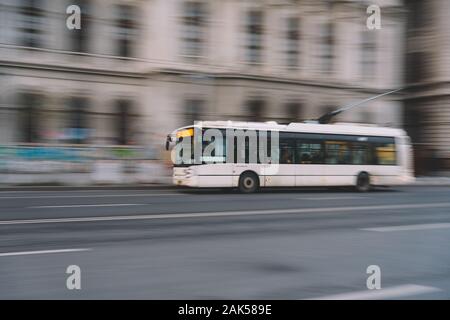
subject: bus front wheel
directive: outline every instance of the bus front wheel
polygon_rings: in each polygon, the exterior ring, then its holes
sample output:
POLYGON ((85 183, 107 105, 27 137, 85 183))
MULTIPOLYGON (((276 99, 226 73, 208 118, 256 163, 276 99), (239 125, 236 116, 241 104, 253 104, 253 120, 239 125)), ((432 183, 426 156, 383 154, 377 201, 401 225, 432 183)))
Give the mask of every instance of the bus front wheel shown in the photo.
POLYGON ((356 182, 356 190, 359 192, 365 192, 369 191, 371 187, 370 182, 370 177, 368 173, 366 172, 360 172, 357 177, 356 182))
POLYGON ((259 188, 259 179, 257 175, 255 173, 251 172, 245 172, 240 176, 239 183, 239 190, 243 193, 252 193, 256 192, 259 188))

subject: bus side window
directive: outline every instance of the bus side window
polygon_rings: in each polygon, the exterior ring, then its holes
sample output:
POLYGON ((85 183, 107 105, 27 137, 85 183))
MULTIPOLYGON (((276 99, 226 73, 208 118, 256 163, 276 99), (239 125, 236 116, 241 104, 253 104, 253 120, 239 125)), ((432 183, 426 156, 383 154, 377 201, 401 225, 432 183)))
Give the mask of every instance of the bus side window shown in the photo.
POLYGON ((280 140, 279 144, 280 154, 280 161, 279 159, 280 164, 293 164, 294 162, 294 158, 295 140, 291 138, 285 138, 281 137, 280 140))
POLYGON ((326 151, 326 164, 350 164, 351 162, 349 143, 345 141, 325 141, 326 151))
POLYGON ((364 143, 353 143, 352 146, 352 164, 358 165, 362 165, 371 164, 370 157, 370 149, 368 145, 364 143))
POLYGON ((324 159, 323 158, 323 154, 322 147, 321 143, 315 142, 301 141, 297 141, 297 148, 296 163, 303 164, 322 164, 324 159))
POLYGON ((379 143, 375 145, 376 163, 376 164, 381 165, 395 165, 396 163, 396 157, 395 144, 393 143, 379 143))

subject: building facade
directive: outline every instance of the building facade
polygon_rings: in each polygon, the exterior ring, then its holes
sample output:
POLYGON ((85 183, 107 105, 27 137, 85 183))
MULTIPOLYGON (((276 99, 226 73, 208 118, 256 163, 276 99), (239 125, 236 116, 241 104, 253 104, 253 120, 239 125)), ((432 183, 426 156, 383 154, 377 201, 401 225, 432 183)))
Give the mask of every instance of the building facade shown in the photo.
POLYGON ((450 38, 449 34, 450 26, 450 1, 442 0, 433 0, 429 1, 407 1, 409 15, 405 46, 406 50, 405 60, 406 66, 405 80, 407 92, 405 96, 405 106, 404 119, 405 127, 415 144, 416 158, 416 171, 420 174, 428 174, 432 173, 439 174, 450 171, 450 38))
MULTIPOLYGON (((337 107, 403 86, 405 9, 401 0, 378 1, 382 11, 382 25, 380 30, 369 30, 366 25, 368 1, 260 0, 112 0, 0 0, 0 83, 0 144, 30 143, 100 145, 162 145, 166 134, 177 127, 190 124, 195 120, 234 120, 291 122, 314 118, 337 107), (81 29, 69 30, 66 25, 68 7, 75 4, 81 8, 81 29)), ((398 127, 403 125, 402 94, 392 94, 338 117, 338 121, 372 123, 398 127)))

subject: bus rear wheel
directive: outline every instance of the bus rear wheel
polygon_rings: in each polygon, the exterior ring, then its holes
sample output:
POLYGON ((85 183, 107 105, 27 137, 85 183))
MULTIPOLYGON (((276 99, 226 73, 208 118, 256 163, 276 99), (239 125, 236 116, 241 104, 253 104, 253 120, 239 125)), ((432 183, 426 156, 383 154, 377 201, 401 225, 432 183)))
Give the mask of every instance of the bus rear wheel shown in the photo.
POLYGON ((240 176, 239 183, 239 188, 240 192, 245 193, 252 193, 256 192, 259 188, 259 180, 258 176, 254 173, 250 172, 245 172, 240 176))
POLYGON ((370 177, 368 173, 366 172, 360 172, 357 177, 356 184, 356 190, 359 192, 366 192, 370 190, 371 186, 370 181, 370 177))

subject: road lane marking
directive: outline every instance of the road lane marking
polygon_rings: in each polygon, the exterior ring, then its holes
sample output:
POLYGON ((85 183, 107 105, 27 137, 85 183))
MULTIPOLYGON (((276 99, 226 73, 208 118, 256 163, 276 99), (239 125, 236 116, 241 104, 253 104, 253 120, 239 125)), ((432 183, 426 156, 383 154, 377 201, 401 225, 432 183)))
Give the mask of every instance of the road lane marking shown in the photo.
POLYGON ((424 294, 428 293, 432 293, 441 291, 443 290, 435 287, 417 285, 411 284, 403 285, 386 288, 370 290, 366 290, 332 295, 313 298, 310 300, 361 300, 384 299, 392 299, 424 294))
POLYGON ((298 197, 295 199, 304 200, 319 200, 317 201, 326 200, 347 200, 362 199, 366 199, 367 197, 348 196, 346 197, 298 197))
POLYGON ((365 228, 360 229, 365 231, 384 232, 407 231, 424 230, 439 229, 443 229, 450 228, 450 223, 435 223, 431 224, 425 224, 407 225, 391 226, 385 227, 365 228))
POLYGON ((65 195, 50 196, 44 195, 46 196, 0 196, 0 199, 42 199, 51 198, 49 199, 58 198, 95 198, 118 197, 144 197, 167 196, 172 196, 176 195, 177 196, 182 195, 180 196, 185 196, 185 194, 173 193, 162 193, 160 194, 121 194, 113 195, 115 194, 103 195, 71 195, 63 196, 65 195))
POLYGON ((0 225, 40 224, 47 223, 61 223, 84 222, 115 221, 138 220, 170 219, 189 218, 216 217, 239 216, 287 214, 312 213, 342 212, 341 213, 364 210, 368 211, 375 210, 403 209, 424 208, 435 208, 450 207, 450 201, 443 203, 415 204, 380 205, 370 206, 336 207, 314 208, 292 209, 259 210, 247 211, 234 211, 212 212, 190 213, 158 214, 119 216, 105 216, 61 218, 24 219, 14 220, 6 220, 0 221, 0 225))
POLYGON ((88 204, 90 205, 87 204, 83 205, 54 205, 40 206, 36 206, 26 207, 29 208, 35 209, 48 208, 75 208, 94 207, 106 207, 125 206, 138 206, 147 205, 145 204, 88 204))
POLYGON ((93 249, 87 248, 80 248, 76 249, 69 249, 49 250, 32 251, 14 252, 0 253, 0 257, 11 256, 31 255, 43 254, 62 253, 79 252, 86 251, 90 251, 93 249))
POLYGON ((154 191, 158 192, 162 191, 164 192, 169 191, 174 191, 174 188, 163 188, 159 189, 147 188, 144 187, 141 189, 112 188, 98 187, 91 186, 90 189, 74 189, 70 190, 70 186, 64 187, 66 186, 58 186, 56 191, 55 186, 46 188, 44 187, 38 187, 42 190, 21 190, 20 191, 21 187, 17 187, 18 190, 13 190, 3 191, 5 190, 0 191, 0 194, 19 193, 75 193, 98 192, 143 192, 154 191), (55 190, 48 190, 51 188, 55 189, 55 190))

